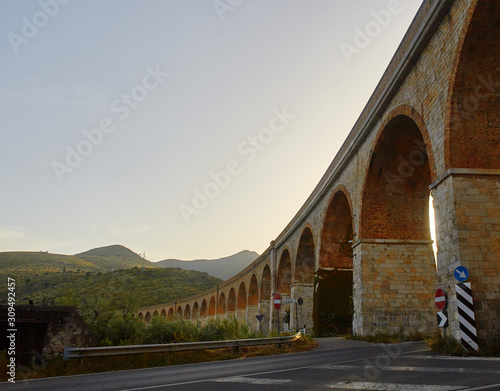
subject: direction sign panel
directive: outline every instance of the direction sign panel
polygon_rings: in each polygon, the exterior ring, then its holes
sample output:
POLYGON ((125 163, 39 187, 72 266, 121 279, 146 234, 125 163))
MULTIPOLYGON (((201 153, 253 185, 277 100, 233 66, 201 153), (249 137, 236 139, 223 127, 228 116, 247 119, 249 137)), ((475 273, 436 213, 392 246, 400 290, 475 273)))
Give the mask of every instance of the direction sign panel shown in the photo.
POLYGON ((446 296, 444 290, 440 288, 438 288, 435 293, 435 303, 436 307, 440 310, 443 310, 446 306, 446 296))
POLYGON ((286 299, 282 299, 282 304, 292 304, 296 303, 296 299, 294 298, 284 298, 286 299))
POLYGON ((469 276, 469 272, 467 268, 463 266, 458 266, 454 271, 454 276, 457 281, 462 282, 467 280, 469 276))
POLYGON ((276 293, 274 296, 274 304, 275 310, 279 310, 281 306, 281 297, 279 293, 276 293))
POLYGON ((444 312, 437 312, 437 317, 438 327, 448 327, 448 321, 447 312, 443 311, 444 312))

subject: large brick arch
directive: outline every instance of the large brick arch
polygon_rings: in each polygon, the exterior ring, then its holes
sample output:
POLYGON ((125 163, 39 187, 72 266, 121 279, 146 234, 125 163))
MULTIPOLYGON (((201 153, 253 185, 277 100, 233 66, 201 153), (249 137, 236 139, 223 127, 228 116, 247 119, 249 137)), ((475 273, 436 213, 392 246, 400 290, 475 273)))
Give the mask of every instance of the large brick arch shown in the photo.
POLYGON ((236 311, 236 296, 234 288, 231 288, 228 295, 228 305, 227 307, 229 312, 233 312, 236 311))
POLYGON ((256 274, 253 274, 250 281, 248 296, 248 305, 258 305, 259 299, 259 291, 257 279, 255 275, 256 274))
POLYGON ((352 240, 353 242, 353 222, 351 200, 346 188, 341 186, 334 192, 329 204, 325 217, 322 232, 319 259, 319 268, 324 269, 343 268, 352 269, 353 261, 352 240))
POLYGON ((247 304, 247 299, 245 283, 241 281, 238 292, 237 305, 237 309, 245 309, 247 304))
POLYGON ((295 266, 294 283, 296 282, 301 284, 306 283, 313 283, 314 279, 314 274, 316 262, 316 256, 314 236, 310 226, 306 226, 303 231, 299 242, 295 266))
POLYGON ((263 270, 262 276, 261 278, 260 299, 263 300, 270 300, 271 293, 271 273, 269 265, 266 264, 263 270))
POLYGON ((189 304, 187 304, 184 310, 184 319, 189 320, 191 317, 191 309, 189 304))
POLYGON ((192 319, 197 320, 199 317, 199 306, 198 302, 196 302, 193 304, 192 313, 192 319))
POLYGON ((500 34, 498 34, 500 15, 500 2, 496 1, 479 1, 476 6, 471 8, 468 16, 469 24, 463 28, 457 57, 455 61, 456 69, 452 76, 445 128, 445 168, 491 169, 500 167, 500 69, 499 65, 500 51, 500 34))
POLYGON ((216 300, 214 296, 212 296, 209 303, 208 310, 208 316, 215 316, 216 312, 216 300))
POLYGON ((202 318, 206 318, 208 316, 208 312, 207 303, 206 299, 203 299, 200 309, 200 315, 202 318))
POLYGON ((429 156, 422 131, 414 120, 406 115, 396 115, 385 124, 378 136, 372 153, 367 171, 362 197, 362 209, 360 225, 360 239, 407 239, 430 240, 429 211, 429 186, 431 182, 431 173, 429 163, 429 156))
POLYGON ((220 293, 219 297, 217 312, 219 314, 225 314, 226 312, 226 301, 224 292, 221 292, 221 295, 220 293))
POLYGON ((278 267, 277 279, 277 283, 276 285, 279 293, 286 295, 290 295, 291 291, 291 259, 289 250, 285 249, 281 255, 278 267))
POLYGON ((166 318, 166 310, 164 309, 162 309, 161 313, 161 317, 166 318))

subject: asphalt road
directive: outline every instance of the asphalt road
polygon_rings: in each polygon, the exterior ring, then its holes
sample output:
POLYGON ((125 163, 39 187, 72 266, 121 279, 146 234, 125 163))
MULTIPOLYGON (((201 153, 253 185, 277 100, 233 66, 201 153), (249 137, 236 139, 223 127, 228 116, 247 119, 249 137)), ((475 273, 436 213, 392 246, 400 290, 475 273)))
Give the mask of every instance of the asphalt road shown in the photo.
POLYGON ((318 339, 319 347, 310 352, 268 357, 263 357, 197 364, 123 371, 25 381, 18 381, 14 384, 4 382, 0 384, 0 390, 18 390, 57 391, 61 390, 82 391, 111 390, 115 391, 170 390, 215 390, 219 391, 230 390, 382 390, 426 391, 443 390, 500 390, 500 358, 455 358, 438 356, 428 353, 425 343, 415 342, 389 345, 375 344, 337 339, 318 339))

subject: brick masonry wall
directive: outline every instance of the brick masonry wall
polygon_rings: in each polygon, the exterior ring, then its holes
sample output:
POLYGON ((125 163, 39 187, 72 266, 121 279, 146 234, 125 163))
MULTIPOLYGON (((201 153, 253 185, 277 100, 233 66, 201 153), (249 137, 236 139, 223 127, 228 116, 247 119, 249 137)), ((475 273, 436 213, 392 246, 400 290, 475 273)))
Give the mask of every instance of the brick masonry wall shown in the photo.
POLYGON ((430 333, 435 329, 435 310, 434 306, 433 289, 437 284, 437 278, 434 257, 431 243, 424 241, 404 241, 373 240, 356 243, 356 258, 360 259, 355 272, 354 292, 355 308, 358 307, 354 322, 354 332, 362 335, 373 334, 380 332, 410 334, 416 332, 430 333))

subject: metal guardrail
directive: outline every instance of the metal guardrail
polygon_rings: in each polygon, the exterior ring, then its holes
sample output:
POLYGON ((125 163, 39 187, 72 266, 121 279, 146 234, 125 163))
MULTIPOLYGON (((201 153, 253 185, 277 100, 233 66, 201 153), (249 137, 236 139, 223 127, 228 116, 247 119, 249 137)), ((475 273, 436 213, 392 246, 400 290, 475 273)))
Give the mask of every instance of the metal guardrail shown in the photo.
POLYGON ((123 355, 152 353, 167 352, 174 352, 198 350, 233 348, 276 344, 289 343, 298 340, 301 336, 301 331, 296 334, 291 336, 251 339, 229 340, 220 341, 198 342, 167 344, 133 345, 127 346, 89 347, 91 348, 77 348, 66 346, 64 350, 63 360, 68 360, 76 358, 80 359, 90 357, 99 357, 123 355))

